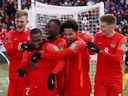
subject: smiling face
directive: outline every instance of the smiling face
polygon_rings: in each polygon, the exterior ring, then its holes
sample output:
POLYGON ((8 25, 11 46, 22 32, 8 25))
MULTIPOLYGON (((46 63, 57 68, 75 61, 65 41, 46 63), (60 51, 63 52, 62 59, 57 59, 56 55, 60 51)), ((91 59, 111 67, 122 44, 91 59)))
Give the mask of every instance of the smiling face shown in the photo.
POLYGON ((16 12, 15 18, 16 28, 19 29, 24 29, 26 26, 28 22, 28 13, 27 12, 23 10, 20 10, 16 12))
POLYGON ((107 36, 108 35, 112 33, 115 28, 116 25, 114 24, 109 25, 105 22, 101 22, 101 23, 100 27, 103 34, 107 36))
POLYGON ((70 44, 74 42, 77 38, 77 32, 74 32, 76 31, 71 28, 65 28, 64 31, 63 35, 68 44, 70 44))
POLYGON ((51 21, 48 25, 48 33, 49 39, 53 39, 57 37, 59 35, 60 29, 60 25, 56 23, 53 21, 51 21))
POLYGON ((28 20, 26 16, 22 16, 20 17, 15 19, 16 25, 16 27, 22 29, 20 28, 25 28, 28 22, 28 20))
POLYGON ((116 27, 116 17, 111 14, 106 14, 102 16, 101 15, 100 22, 101 23, 100 26, 101 30, 104 35, 108 36, 112 35, 115 31, 116 27))
POLYGON ((33 29, 30 34, 30 43, 36 47, 37 48, 39 48, 43 41, 42 36, 42 32, 38 29, 33 29))

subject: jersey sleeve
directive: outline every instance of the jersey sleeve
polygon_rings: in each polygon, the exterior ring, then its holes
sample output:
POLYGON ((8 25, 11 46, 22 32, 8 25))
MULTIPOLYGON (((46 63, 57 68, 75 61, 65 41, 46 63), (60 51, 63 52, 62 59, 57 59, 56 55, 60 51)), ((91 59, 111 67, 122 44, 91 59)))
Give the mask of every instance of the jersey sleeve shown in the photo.
POLYGON ((83 49, 86 45, 85 46, 85 42, 77 41, 72 44, 67 48, 66 48, 63 50, 55 52, 43 52, 43 58, 46 59, 62 59, 67 58, 74 55, 75 54, 79 52, 79 49, 80 51, 82 47, 83 49))
POLYGON ((73 54, 73 51, 69 48, 67 48, 62 51, 53 52, 49 52, 43 51, 43 55, 42 53, 43 56, 43 59, 52 60, 60 59, 64 59, 64 58, 73 54))
MULTIPOLYGON (((58 58, 52 58, 56 56, 54 56, 48 57, 47 55, 46 59, 48 59, 52 61, 53 63, 54 65, 55 63, 55 66, 52 71, 51 73, 56 74, 57 74, 61 71, 63 70, 64 66, 64 59, 62 58, 56 59, 58 58)), ((50 55, 50 53, 54 55, 55 54, 61 50, 55 45, 49 44, 45 47, 44 53, 45 51, 48 55, 48 52, 50 55)), ((45 59, 44 57, 43 59, 45 59)), ((43 55, 44 55, 44 54, 43 53, 43 55)))

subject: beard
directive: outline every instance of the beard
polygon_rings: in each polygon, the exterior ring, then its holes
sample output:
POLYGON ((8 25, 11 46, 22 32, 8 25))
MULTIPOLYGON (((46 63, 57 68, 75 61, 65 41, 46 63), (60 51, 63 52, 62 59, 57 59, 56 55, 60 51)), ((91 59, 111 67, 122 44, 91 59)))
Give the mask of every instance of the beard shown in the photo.
POLYGON ((48 36, 47 39, 50 40, 50 41, 55 39, 55 37, 53 36, 48 36))
POLYGON ((51 41, 52 40, 56 39, 57 35, 58 34, 52 34, 48 35, 47 39, 51 41))

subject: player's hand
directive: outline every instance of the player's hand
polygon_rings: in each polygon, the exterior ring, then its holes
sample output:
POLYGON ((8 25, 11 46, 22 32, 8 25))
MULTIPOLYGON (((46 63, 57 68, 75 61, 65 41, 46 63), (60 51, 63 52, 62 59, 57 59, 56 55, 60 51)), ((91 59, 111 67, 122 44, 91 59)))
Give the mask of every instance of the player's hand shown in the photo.
POLYGON ((48 88, 49 90, 53 90, 55 88, 55 84, 56 78, 55 74, 50 74, 48 78, 48 88))
POLYGON ((41 53, 39 52, 35 52, 32 54, 30 66, 33 70, 34 69, 36 68, 36 63, 40 61, 41 57, 41 53))
POLYGON ((24 43, 19 43, 18 49, 21 51, 25 51, 25 50, 29 51, 33 51, 35 48, 36 47, 32 44, 24 43))
POLYGON ((100 49, 96 46, 97 45, 92 42, 87 42, 86 44, 88 49, 94 52, 99 53, 100 49))
POLYGON ((68 47, 73 50, 77 49, 77 44, 75 43, 73 43, 68 47))
POLYGON ((26 43, 19 43, 18 48, 18 50, 23 51, 28 49, 28 44, 26 43))
POLYGON ((36 63, 41 59, 41 53, 39 52, 34 52, 31 58, 31 62, 36 63))
POLYGON ((74 42, 71 44, 70 44, 69 48, 73 50, 74 51, 78 51, 78 49, 79 49, 86 44, 84 43, 86 42, 80 41, 76 41, 74 42))
POLYGON ((35 45, 33 44, 28 44, 28 49, 26 50, 31 52, 36 49, 35 45))
POLYGON ((25 69, 21 68, 20 68, 18 69, 17 70, 17 75, 20 77, 24 77, 26 73, 27 73, 25 69))

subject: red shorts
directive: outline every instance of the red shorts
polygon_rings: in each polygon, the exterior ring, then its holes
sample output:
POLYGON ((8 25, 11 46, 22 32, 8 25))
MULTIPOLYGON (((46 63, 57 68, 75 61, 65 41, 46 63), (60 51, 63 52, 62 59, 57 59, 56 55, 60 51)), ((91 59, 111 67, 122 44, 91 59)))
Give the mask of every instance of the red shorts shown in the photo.
POLYGON ((94 88, 94 96, 119 96, 120 93, 121 95, 121 85, 116 84, 112 83, 114 84, 106 84, 102 82, 96 82, 94 88), (119 88, 119 86, 120 86, 120 87, 119 88))

